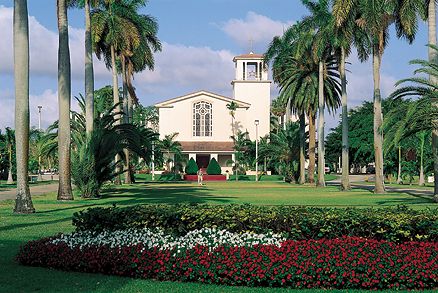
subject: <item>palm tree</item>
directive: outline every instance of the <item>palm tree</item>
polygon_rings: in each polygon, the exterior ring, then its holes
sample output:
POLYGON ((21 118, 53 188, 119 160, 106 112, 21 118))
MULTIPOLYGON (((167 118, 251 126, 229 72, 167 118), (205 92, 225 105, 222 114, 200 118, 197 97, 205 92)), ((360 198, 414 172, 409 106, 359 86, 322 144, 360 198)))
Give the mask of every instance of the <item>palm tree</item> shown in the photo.
POLYGON ((341 190, 346 191, 351 189, 349 178, 349 172, 350 168, 349 159, 349 147, 348 132, 349 130, 348 123, 347 80, 346 75, 346 59, 351 52, 351 48, 353 44, 356 48, 360 59, 365 59, 362 57, 368 55, 367 50, 369 48, 368 39, 366 35, 356 22, 356 16, 357 14, 355 9, 351 9, 349 13, 344 16, 344 21, 341 23, 336 21, 339 13, 338 9, 343 9, 334 1, 332 14, 333 16, 333 25, 335 26, 333 30, 333 44, 339 59, 339 71, 341 83, 342 97, 342 112, 341 116, 342 126, 342 165, 341 190))
POLYGON ((87 133, 90 134, 93 129, 94 125, 94 84, 93 53, 92 43, 91 26, 91 7, 96 7, 100 4, 101 0, 68 0, 68 6, 73 7, 84 8, 85 14, 85 80, 85 93, 87 110, 86 117, 86 125, 87 133))
MULTIPOLYGON (((428 31, 428 41, 429 45, 428 52, 428 58, 429 62, 437 63, 437 52, 432 47, 437 45, 436 28, 436 2, 432 0, 425 0, 424 2, 427 7, 428 31)), ((438 119, 433 121, 435 127, 432 131, 432 150, 434 161, 434 198, 435 202, 438 202, 438 119)), ((430 81, 434 84, 438 84, 438 78, 431 74, 429 77, 430 81)), ((438 103, 434 103, 432 107, 438 108, 438 103)))
MULTIPOLYGON (((434 105, 438 99, 438 84, 434 81, 438 79, 438 70, 435 61, 423 60, 415 59, 410 62, 410 64, 421 66, 413 72, 415 75, 420 74, 420 76, 416 76, 398 81, 396 84, 397 86, 408 82, 410 85, 402 87, 394 91, 390 96, 392 98, 400 99, 406 96, 412 96, 416 97, 420 96, 421 98, 414 102, 410 107, 412 107, 408 112, 404 114, 405 118, 403 121, 405 121, 396 133, 394 141, 398 141, 404 137, 427 130, 432 131, 432 133, 437 126, 436 121, 438 121, 438 109, 434 105), (429 78, 421 76, 423 74, 428 74, 429 78)), ((438 47, 433 45, 428 45, 435 53, 431 54, 436 56, 438 51, 438 47)), ((438 196, 435 192, 434 201, 438 203, 438 196)), ((436 157, 434 157, 434 168, 435 166, 436 157)), ((437 187, 437 183, 435 180, 435 190, 437 187)), ((434 138, 432 134, 432 143, 434 138)))
MULTIPOLYGON (((314 33, 301 23, 298 23, 287 30, 282 37, 275 37, 271 43, 265 56, 265 62, 273 60, 273 77, 275 82, 279 84, 280 88, 280 98, 287 99, 288 108, 300 116, 301 120, 304 120, 303 111, 307 114, 309 125, 309 146, 308 151, 309 157, 308 180, 310 183, 314 183, 315 158, 315 117, 318 107, 318 98, 319 90, 318 86, 319 70, 319 62, 316 62, 311 51, 314 33)), ((330 112, 340 106, 340 87, 338 79, 337 66, 336 59, 332 56, 326 60, 326 69, 324 75, 324 99, 325 105, 330 112)), ((299 164, 304 165, 303 159, 299 164)))
POLYGON ((59 129, 58 142, 59 164, 59 186, 57 200, 73 200, 73 195, 71 185, 71 168, 70 164, 71 160, 70 137, 70 113, 71 103, 70 99, 71 93, 71 71, 69 45, 68 34, 67 0, 57 0, 57 12, 59 36, 58 61, 58 92, 59 114, 59 129))
POLYGON ((300 127, 298 123, 294 122, 287 122, 286 129, 282 129, 277 133, 271 133, 270 142, 267 146, 275 161, 280 163, 278 167, 282 167, 286 169, 288 173, 291 172, 291 176, 296 182, 296 170, 294 170, 294 164, 299 160, 300 152, 299 142, 301 138, 300 137, 300 127))
POLYGON ((397 36, 406 38, 411 43, 415 36, 417 28, 417 17, 420 6, 416 1, 396 0, 335 0, 335 7, 334 11, 337 24, 340 25, 346 21, 353 11, 358 26, 368 35, 370 46, 370 50, 372 55, 374 88, 374 128, 373 126, 374 138, 375 168, 375 193, 385 193, 383 167, 383 134, 381 129, 383 120, 382 109, 382 101, 380 87, 380 67, 383 54, 388 42, 389 30, 390 25, 395 23, 396 27, 397 36))
MULTIPOLYGON (((113 79, 113 91, 114 105, 119 105, 120 101, 118 83, 118 68, 115 60, 123 54, 132 54, 133 50, 140 45, 141 34, 139 33, 138 28, 132 21, 130 17, 135 13, 139 3, 145 3, 141 0, 131 1, 106 0, 102 6, 93 10, 91 17, 93 46, 96 54, 99 59, 103 57, 107 67, 112 69, 113 79)), ((121 114, 120 105, 115 111, 121 114)))
POLYGON ((14 66, 15 88, 15 129, 16 153, 17 175, 17 194, 15 202, 14 213, 31 213, 35 212, 30 193, 28 182, 29 137, 29 32, 28 19, 27 0, 14 0, 13 34, 14 36, 14 66))
POLYGON ((317 185, 321 187, 325 187, 325 181, 324 177, 325 169, 324 132, 324 110, 325 106, 324 95, 324 80, 325 60, 332 55, 333 49, 333 33, 334 29, 333 20, 333 16, 329 9, 329 0, 319 0, 316 2, 309 0, 302 0, 303 4, 308 8, 311 13, 311 15, 304 18, 303 23, 315 31, 315 33, 312 47, 315 60, 318 64, 318 176, 317 185))
MULTIPOLYGON (((137 47, 134 47, 132 52, 126 50, 122 52, 120 56, 122 68, 124 105, 125 119, 125 123, 132 123, 133 104, 138 104, 138 99, 135 93, 135 89, 132 83, 134 73, 143 71, 144 69, 154 70, 154 60, 153 53, 161 51, 161 43, 157 37, 158 25, 155 19, 150 16, 144 15, 139 15, 134 9, 129 17, 131 22, 137 27, 140 37, 140 42, 137 47)), ((126 161, 125 170, 129 170, 129 159, 130 155, 128 150, 125 151, 126 161)), ((125 183, 131 183, 130 172, 127 171, 125 177, 125 183)))
POLYGON ((166 167, 168 172, 172 171, 171 170, 170 164, 172 160, 171 157, 171 153, 178 156, 181 152, 181 144, 177 141, 175 139, 178 135, 178 133, 171 133, 173 134, 165 135, 164 139, 161 140, 158 145, 159 149, 163 152, 166 152, 167 156, 166 167))
MULTIPOLYGON (((285 65, 287 60, 293 61, 296 56, 305 52, 306 47, 303 40, 308 37, 300 22, 286 30, 282 36, 276 36, 270 44, 267 51, 264 55, 264 59, 265 63, 273 62, 272 66, 274 82, 279 84, 289 77, 285 75, 286 70, 285 65)), ((300 183, 305 183, 305 160, 304 149, 305 143, 304 139, 305 127, 305 114, 307 114, 309 121, 309 158, 308 179, 311 184, 314 180, 313 174, 315 167, 315 128, 314 109, 310 107, 305 107, 305 105, 310 106, 310 104, 300 103, 296 101, 306 97, 305 95, 299 96, 285 95, 284 92, 275 100, 279 103, 286 105, 285 118, 285 122, 289 122, 291 112, 300 114, 301 141, 300 144, 301 148, 300 163, 300 183), (302 108, 298 108, 299 103, 302 108)), ((294 87, 295 94, 299 92, 297 84, 289 84, 291 94, 294 87)), ((293 65, 298 65, 298 61, 293 65)))
MULTIPOLYGON (((227 108, 231 117, 231 123, 232 133, 232 137, 235 137, 235 122, 234 124, 235 117, 235 113, 238 107, 237 103, 233 101, 225 106, 227 107, 227 108)), ((234 163, 237 167, 237 155, 235 150, 234 153, 234 163)), ((235 168, 236 181, 238 181, 238 177, 237 168, 235 168)), ((234 140, 233 139, 234 145, 234 150, 236 147, 234 140)))

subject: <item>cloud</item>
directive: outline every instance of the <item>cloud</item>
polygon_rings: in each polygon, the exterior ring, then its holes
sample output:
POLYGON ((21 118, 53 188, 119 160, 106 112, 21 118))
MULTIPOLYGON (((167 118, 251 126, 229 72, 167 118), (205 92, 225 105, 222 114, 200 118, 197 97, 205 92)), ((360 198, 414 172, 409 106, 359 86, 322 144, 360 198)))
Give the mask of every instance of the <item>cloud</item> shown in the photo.
MULTIPOLYGON (((30 75, 48 76, 57 78, 58 33, 50 30, 45 27, 33 16, 29 16, 30 63, 30 75)), ((0 6, 0 26, 3 32, 2 37, 2 42, 0 42, 0 50, 2 57, 0 60, 0 74, 13 74, 13 8, 10 7, 0 6)), ((69 39, 72 79, 83 79, 84 75, 84 29, 69 27, 69 39)), ((94 64, 95 74, 95 78, 99 79, 110 78, 110 74, 103 63, 99 61, 95 58, 94 64)))
MULTIPOLYGON (((163 51, 155 55, 156 61, 154 72, 146 71, 135 75, 134 83, 138 90, 141 98, 141 93, 146 93, 149 97, 150 94, 167 99, 182 94, 189 92, 203 89, 227 95, 231 95, 231 87, 230 83, 234 76, 234 66, 232 61, 234 54, 226 50, 214 50, 208 47, 196 47, 163 43, 163 51)), ((158 99, 153 102, 158 102, 158 99)))
MULTIPOLYGON (((42 93, 36 94, 31 94, 29 98, 30 127, 38 127, 38 106, 42 105, 41 125, 44 130, 46 128, 58 119, 58 93, 50 89, 45 89, 42 93)), ((15 128, 14 125, 15 101, 13 92, 9 90, 0 91, 0 99, 2 102, 2 111, 3 115, 0 119, 0 129, 7 127, 15 128)), ((72 102, 72 110, 78 111, 79 108, 74 99, 72 102)))
POLYGON ((249 11, 244 19, 231 19, 220 25, 219 26, 223 31, 243 48, 248 48, 251 39, 253 41, 256 48, 254 49, 261 49, 264 51, 275 35, 282 35, 282 32, 295 22, 292 21, 284 22, 274 20, 266 16, 249 11))

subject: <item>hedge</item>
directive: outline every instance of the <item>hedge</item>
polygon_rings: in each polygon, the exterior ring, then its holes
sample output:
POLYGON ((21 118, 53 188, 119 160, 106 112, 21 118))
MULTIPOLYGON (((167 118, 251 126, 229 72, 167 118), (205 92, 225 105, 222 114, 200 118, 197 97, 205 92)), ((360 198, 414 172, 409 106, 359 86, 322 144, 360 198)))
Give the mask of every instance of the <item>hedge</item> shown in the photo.
POLYGON ((376 289, 436 289, 438 285, 438 242, 408 242, 397 244, 391 242, 352 237, 344 237, 340 239, 326 240, 318 240, 284 241, 281 246, 271 245, 259 245, 244 247, 220 246, 214 249, 204 246, 198 246, 179 253, 173 250, 147 249, 141 243, 127 247, 89 246, 82 248, 71 248, 66 244, 53 244, 49 238, 30 242, 20 248, 16 261, 25 265, 49 267, 57 269, 163 280, 182 281, 193 281, 226 285, 258 286, 303 288, 376 289))
POLYGON ((107 208, 96 207, 73 214, 73 223, 77 231, 125 230, 129 228, 160 227, 165 231, 177 234, 183 234, 195 229, 210 228, 224 229, 233 232, 251 231, 258 233, 264 233, 268 232, 281 233, 288 239, 318 239, 327 238, 331 239, 346 236, 354 236, 398 242, 414 240, 423 241, 438 241, 438 215, 437 210, 415 210, 402 206, 387 208, 369 208, 365 209, 355 208, 325 208, 309 207, 275 206, 229 205, 183 204, 185 205, 139 205, 120 208, 115 206, 107 208))

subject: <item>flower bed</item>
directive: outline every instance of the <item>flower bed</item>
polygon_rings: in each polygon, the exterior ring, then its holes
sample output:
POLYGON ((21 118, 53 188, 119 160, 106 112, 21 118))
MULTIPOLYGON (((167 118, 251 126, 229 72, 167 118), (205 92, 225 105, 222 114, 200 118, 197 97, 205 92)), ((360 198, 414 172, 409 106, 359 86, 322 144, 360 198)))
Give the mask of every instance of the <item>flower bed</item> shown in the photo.
MULTIPOLYGON (((296 288, 323 288, 408 289, 438 288, 438 243, 430 242, 408 242, 397 244, 391 242, 352 237, 328 240, 324 239, 319 240, 283 241, 281 245, 271 244, 252 245, 232 246, 232 242, 213 247, 206 245, 170 246, 166 248, 163 244, 151 245, 142 241, 130 245, 119 241, 117 246, 107 242, 100 244, 94 242, 73 244, 63 236, 29 242, 20 249, 17 259, 21 264, 85 272, 92 272, 133 277, 180 281, 195 281, 220 284, 254 286, 286 286, 296 288)), ((188 242, 194 244, 197 240, 188 242)))
POLYGON ((77 231, 125 230, 132 228, 140 229, 146 227, 150 228, 161 227, 165 232, 185 234, 190 231, 207 227, 215 228, 240 233, 247 231, 262 233, 272 232, 284 234, 287 238, 296 240, 307 239, 337 238, 347 235, 395 242, 412 241, 438 241, 438 213, 437 209, 425 210, 414 210, 403 207, 374 209, 346 208, 329 208, 278 206, 226 205, 206 205, 141 205, 125 207, 94 208, 74 214, 73 221, 77 231))

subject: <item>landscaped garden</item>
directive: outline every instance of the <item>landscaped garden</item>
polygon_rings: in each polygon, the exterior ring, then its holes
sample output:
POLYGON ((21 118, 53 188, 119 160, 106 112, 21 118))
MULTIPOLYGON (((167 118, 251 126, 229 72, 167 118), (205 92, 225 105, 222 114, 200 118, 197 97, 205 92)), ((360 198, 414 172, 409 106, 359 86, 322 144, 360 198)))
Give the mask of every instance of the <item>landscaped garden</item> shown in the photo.
MULTIPOLYGON (((228 287, 195 283, 192 281, 222 284, 276 286, 286 285, 294 287, 339 287, 327 279, 331 275, 324 275, 320 283, 299 281, 298 263, 306 264, 330 257, 334 268, 338 254, 351 248, 361 254, 352 253, 336 273, 341 280, 340 272, 362 256, 366 261, 357 268, 385 266, 398 278, 404 276, 406 259, 411 259, 410 264, 428 263, 436 250, 428 240, 438 236, 435 225, 436 214, 431 197, 417 197, 407 194, 389 193, 377 196, 365 190, 355 190, 340 194, 336 187, 321 188, 305 187, 279 182, 213 182, 201 187, 186 182, 164 183, 139 183, 133 185, 106 189, 99 200, 77 200, 73 202, 58 202, 54 193, 33 198, 37 213, 23 216, 12 215, 13 201, 0 202, 0 254, 0 264, 4 271, 0 278, 4 291, 69 291, 73 290, 102 292, 109 291, 131 292, 147 290, 181 292, 193 291, 234 292, 262 292, 275 289, 228 287), (74 214, 89 208, 105 208, 75 215, 75 223, 81 237, 62 243, 46 245, 47 239, 33 243, 24 250, 20 259, 23 263, 57 268, 57 270, 19 265, 14 259, 22 245, 29 241, 73 232, 72 218, 74 214), (261 276, 251 277, 251 269, 242 269, 250 264, 265 274, 276 277, 265 282, 261 276), (347 230, 352 237, 373 235, 376 240, 365 240, 361 238, 339 238, 328 241, 320 239, 342 236, 347 230), (205 260, 217 266, 210 276, 199 277, 199 269, 206 273, 205 260), (235 265, 238 270, 227 278, 221 265, 235 265), (259 267, 265 264, 249 256, 257 254, 262 259, 272 261, 271 268, 259 267), (261 250, 250 244, 270 242, 274 244, 261 250), (194 266, 187 262, 176 271, 172 264, 180 264, 182 259, 199 264, 194 266), (137 277, 135 279, 86 273, 80 271, 137 277), (195 244, 214 244, 216 248, 211 252, 195 244), (190 282, 186 283, 137 279, 138 277, 190 282), (108 245, 96 251, 91 247, 99 241, 108 245), (116 247, 128 243, 136 249, 120 250, 116 247), (293 251, 299 259, 292 258, 288 264, 284 258, 293 251), (229 256, 245 255, 249 257, 223 259, 222 252, 229 256), (227 248, 229 243, 240 243, 241 249, 227 248), (397 204, 404 204, 416 210, 397 209, 397 204), (378 212, 376 208, 387 206, 393 211, 378 212), (312 205, 306 208, 288 207, 283 205, 312 205), (92 229, 96 233, 107 231, 105 235, 89 234, 92 229), (136 204, 159 204, 142 208, 136 204), (418 243, 402 242, 408 239, 424 242, 418 243), (172 250, 178 242, 180 253, 172 250), (133 262, 135 254, 139 257, 137 266, 133 262), (248 203, 253 205, 229 205, 233 203, 248 203), (350 206, 358 206, 360 210, 350 210, 350 206), (305 240, 310 234, 315 240, 305 240), (178 206, 163 204, 190 204, 178 206), (191 206, 195 203, 209 205, 191 206), (118 227, 108 227, 111 222, 118 227), (189 252, 184 259, 185 248, 189 252), (278 232, 288 230, 286 235, 278 232), (395 244, 388 243, 383 239, 390 240, 395 244), (382 255, 377 256, 376 251, 381 251, 382 255), (315 253, 310 253, 309 244, 315 253), (126 229, 132 229, 123 236, 126 229), (396 263, 399 257, 403 263, 396 263), (85 243, 84 249, 78 248, 85 243), (167 250, 157 249, 164 246, 167 250)), ((307 265, 305 275, 315 271, 307 265)), ((428 287, 430 274, 422 284, 428 287)), ((357 284, 353 281, 347 288, 354 288, 357 284)), ((420 272, 429 274, 426 268, 420 272)), ((400 287, 410 284, 408 280, 400 287)), ((378 286, 386 286, 390 283, 383 283, 378 286)))

